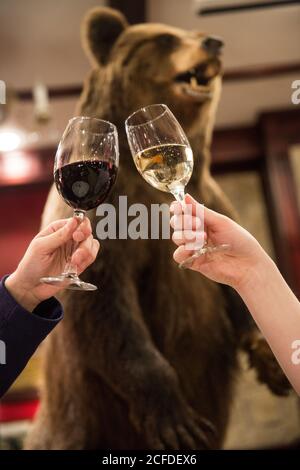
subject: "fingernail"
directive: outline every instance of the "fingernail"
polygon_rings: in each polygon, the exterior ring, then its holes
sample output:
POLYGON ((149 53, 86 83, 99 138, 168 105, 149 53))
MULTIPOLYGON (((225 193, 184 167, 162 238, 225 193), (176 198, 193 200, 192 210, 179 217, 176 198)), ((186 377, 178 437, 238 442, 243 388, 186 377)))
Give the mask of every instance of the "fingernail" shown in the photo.
POLYGON ((179 264, 179 268, 182 269, 190 269, 188 268, 192 267, 193 263, 194 263, 195 259, 190 259, 192 258, 188 259, 187 259, 179 264))
POLYGON ((181 203, 180 203, 176 201, 174 201, 170 206, 170 212, 174 213, 177 212, 175 213, 179 212, 183 212, 182 211, 181 203))
POLYGON ((185 196, 185 200, 189 200, 189 199, 193 201, 194 201, 194 198, 188 193, 186 193, 185 196))
POLYGON ((177 203, 173 202, 172 202, 170 206, 170 212, 174 212, 175 204, 177 203))

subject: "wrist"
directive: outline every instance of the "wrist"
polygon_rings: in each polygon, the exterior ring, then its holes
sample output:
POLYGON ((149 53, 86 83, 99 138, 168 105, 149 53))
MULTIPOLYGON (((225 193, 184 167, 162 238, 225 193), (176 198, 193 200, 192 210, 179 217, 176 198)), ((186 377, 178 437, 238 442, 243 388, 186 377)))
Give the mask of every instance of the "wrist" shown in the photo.
POLYGON ((24 285, 16 272, 14 272, 6 279, 5 284, 6 288, 14 299, 25 309, 30 312, 34 310, 40 302, 40 301, 34 294, 32 290, 24 285))
POLYGON ((260 253, 253 262, 252 265, 247 268, 244 275, 240 280, 234 287, 242 298, 246 298, 249 294, 252 295, 254 291, 258 291, 259 288, 264 288, 268 283, 274 272, 277 268, 274 262, 267 254, 262 248, 260 253))

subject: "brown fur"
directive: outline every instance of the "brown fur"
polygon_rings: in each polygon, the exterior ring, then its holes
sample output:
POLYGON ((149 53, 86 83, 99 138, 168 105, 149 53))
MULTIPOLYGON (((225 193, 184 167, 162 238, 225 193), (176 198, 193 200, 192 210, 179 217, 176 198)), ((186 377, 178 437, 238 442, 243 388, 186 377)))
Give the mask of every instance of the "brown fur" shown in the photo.
MULTIPOLYGON (((239 346, 251 351, 254 334, 247 313, 239 300, 230 289, 212 282, 192 272, 180 271, 171 258, 174 247, 169 240, 106 240, 103 244, 100 256, 82 277, 99 285, 99 291, 91 293, 64 292, 61 297, 65 310, 65 318, 49 338, 45 366, 45 385, 39 415, 27 443, 27 448, 58 449, 81 449, 102 448, 119 449, 142 448, 217 448, 221 446, 227 425, 237 365, 237 353, 239 346), (206 420, 214 424, 216 434, 212 433, 206 420), (241 344, 241 337, 248 338, 241 344)), ((196 165, 188 191, 210 207, 233 217, 233 211, 226 198, 209 174, 209 151, 213 124, 221 86, 220 70, 211 82, 213 98, 201 103, 185 95, 173 79, 175 75, 210 59, 200 45, 201 35, 157 24, 127 26, 126 19, 114 10, 100 8, 92 11, 85 20, 83 30, 84 44, 95 66, 86 82, 78 110, 80 114, 99 117, 112 121, 118 126, 120 137, 120 172, 110 202, 117 204, 119 195, 127 194, 129 204, 139 202, 147 205, 172 201, 170 196, 155 190, 143 181, 135 169, 124 134, 124 118, 142 106, 158 102, 165 102, 180 120, 192 144, 196 165)), ((55 218, 70 215, 70 211, 52 188, 44 213, 44 225, 55 218)), ((283 375, 276 366, 266 380, 271 384, 283 375)), ((265 368, 268 364, 268 354, 263 350, 262 361, 265 368)), ((254 365, 259 369, 261 361, 258 353, 254 365)), ((95 227, 96 217, 93 211, 90 217, 95 227)), ((275 391, 282 392, 284 383, 275 391)))

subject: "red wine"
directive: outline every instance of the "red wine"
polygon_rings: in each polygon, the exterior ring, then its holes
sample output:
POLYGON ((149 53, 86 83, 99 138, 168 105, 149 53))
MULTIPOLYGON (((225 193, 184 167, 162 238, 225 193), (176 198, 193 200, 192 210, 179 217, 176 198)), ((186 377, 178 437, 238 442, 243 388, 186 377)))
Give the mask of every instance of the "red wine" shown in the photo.
POLYGON ((56 170, 54 174, 54 180, 59 192, 67 204, 76 209, 89 210, 96 207, 106 199, 116 179, 117 173, 117 168, 113 163, 99 160, 88 160, 86 161, 78 161, 64 166, 56 170))

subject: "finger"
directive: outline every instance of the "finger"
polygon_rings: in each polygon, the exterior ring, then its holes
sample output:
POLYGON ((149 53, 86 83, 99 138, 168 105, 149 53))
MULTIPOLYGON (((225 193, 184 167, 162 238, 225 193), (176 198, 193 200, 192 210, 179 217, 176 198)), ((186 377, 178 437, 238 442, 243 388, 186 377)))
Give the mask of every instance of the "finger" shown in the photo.
POLYGON ((72 259, 75 263, 76 264, 82 264, 85 260, 90 258, 93 242, 93 238, 91 234, 88 238, 80 243, 73 254, 72 259), (78 258, 77 260, 76 262, 76 258, 78 258))
POLYGON ((174 231, 172 237, 173 242, 179 246, 182 245, 187 245, 185 249, 191 250, 195 250, 201 248, 206 240, 207 240, 207 234, 204 232, 199 230, 197 231, 189 230, 186 230, 182 231, 174 231))
POLYGON ((185 247, 186 246, 182 245, 180 247, 176 249, 173 255, 173 259, 178 263, 182 263, 184 261, 189 257, 193 255, 194 251, 185 249, 185 247))
POLYGON ((187 243, 190 242, 190 243, 195 241, 197 237, 197 232, 191 230, 179 231, 174 231, 172 235, 172 238, 173 242, 179 246, 187 243))
POLYGON ((57 230, 53 232, 48 235, 42 236, 35 239, 35 242, 38 243, 42 250, 48 253, 51 253, 71 239, 72 235, 75 230, 77 226, 77 222, 75 218, 70 218, 64 225, 57 230))
POLYGON ((186 194, 184 200, 180 202, 178 201, 173 201, 170 207, 170 212, 174 213, 175 215, 179 215, 184 212, 188 212, 187 211, 191 214, 196 215, 199 213, 203 212, 203 205, 199 203, 193 198, 188 194, 186 194))
POLYGON ((85 248, 78 248, 72 257, 72 262, 77 268, 79 274, 83 272, 94 260, 92 257, 91 252, 85 248))
POLYGON ((70 219, 68 218, 64 219, 57 220, 51 223, 37 234, 35 237, 35 238, 39 238, 44 236, 49 235, 55 232, 64 226, 70 219))
POLYGON ((173 229, 176 230, 185 230, 185 229, 189 230, 193 229, 194 230, 200 229, 203 224, 201 221, 201 219, 194 216, 181 214, 179 215, 173 215, 170 220, 170 224, 173 229))
POLYGON ((90 220, 87 218, 89 217, 84 217, 83 221, 78 225, 77 229, 74 233, 73 235, 73 239, 77 242, 81 242, 86 239, 92 234, 92 230, 90 220))
POLYGON ((177 248, 173 254, 174 261, 178 263, 181 269, 188 269, 195 270, 201 272, 202 266, 210 261, 204 256, 199 255, 199 248, 191 250, 187 249, 185 245, 182 245, 178 248, 177 248))
POLYGON ((204 210, 204 220, 207 227, 212 230, 220 228, 220 224, 222 224, 227 218, 223 215, 216 212, 200 204, 190 195, 186 193, 185 200, 185 204, 190 205, 191 209, 191 214, 195 216, 201 216, 204 210))
POLYGON ((87 244, 81 244, 80 246, 75 252, 72 257, 72 263, 74 263, 77 267, 79 273, 83 272, 86 268, 94 262, 97 256, 99 249, 100 245, 98 241, 99 240, 92 239, 92 242, 90 246, 87 246, 87 244))
POLYGON ((183 211, 183 207, 181 203, 177 201, 173 201, 171 205, 170 206, 170 212, 176 214, 174 215, 178 215, 182 213, 183 211))
POLYGON ((95 259, 97 257, 100 247, 100 242, 98 240, 94 239, 93 238, 93 242, 92 253, 95 259))
POLYGON ((203 205, 196 202, 191 196, 187 194, 185 197, 184 201, 181 202, 177 201, 173 201, 173 202, 170 207, 170 212, 175 214, 173 215, 179 215, 183 213, 196 215, 203 214, 204 207, 203 205))

